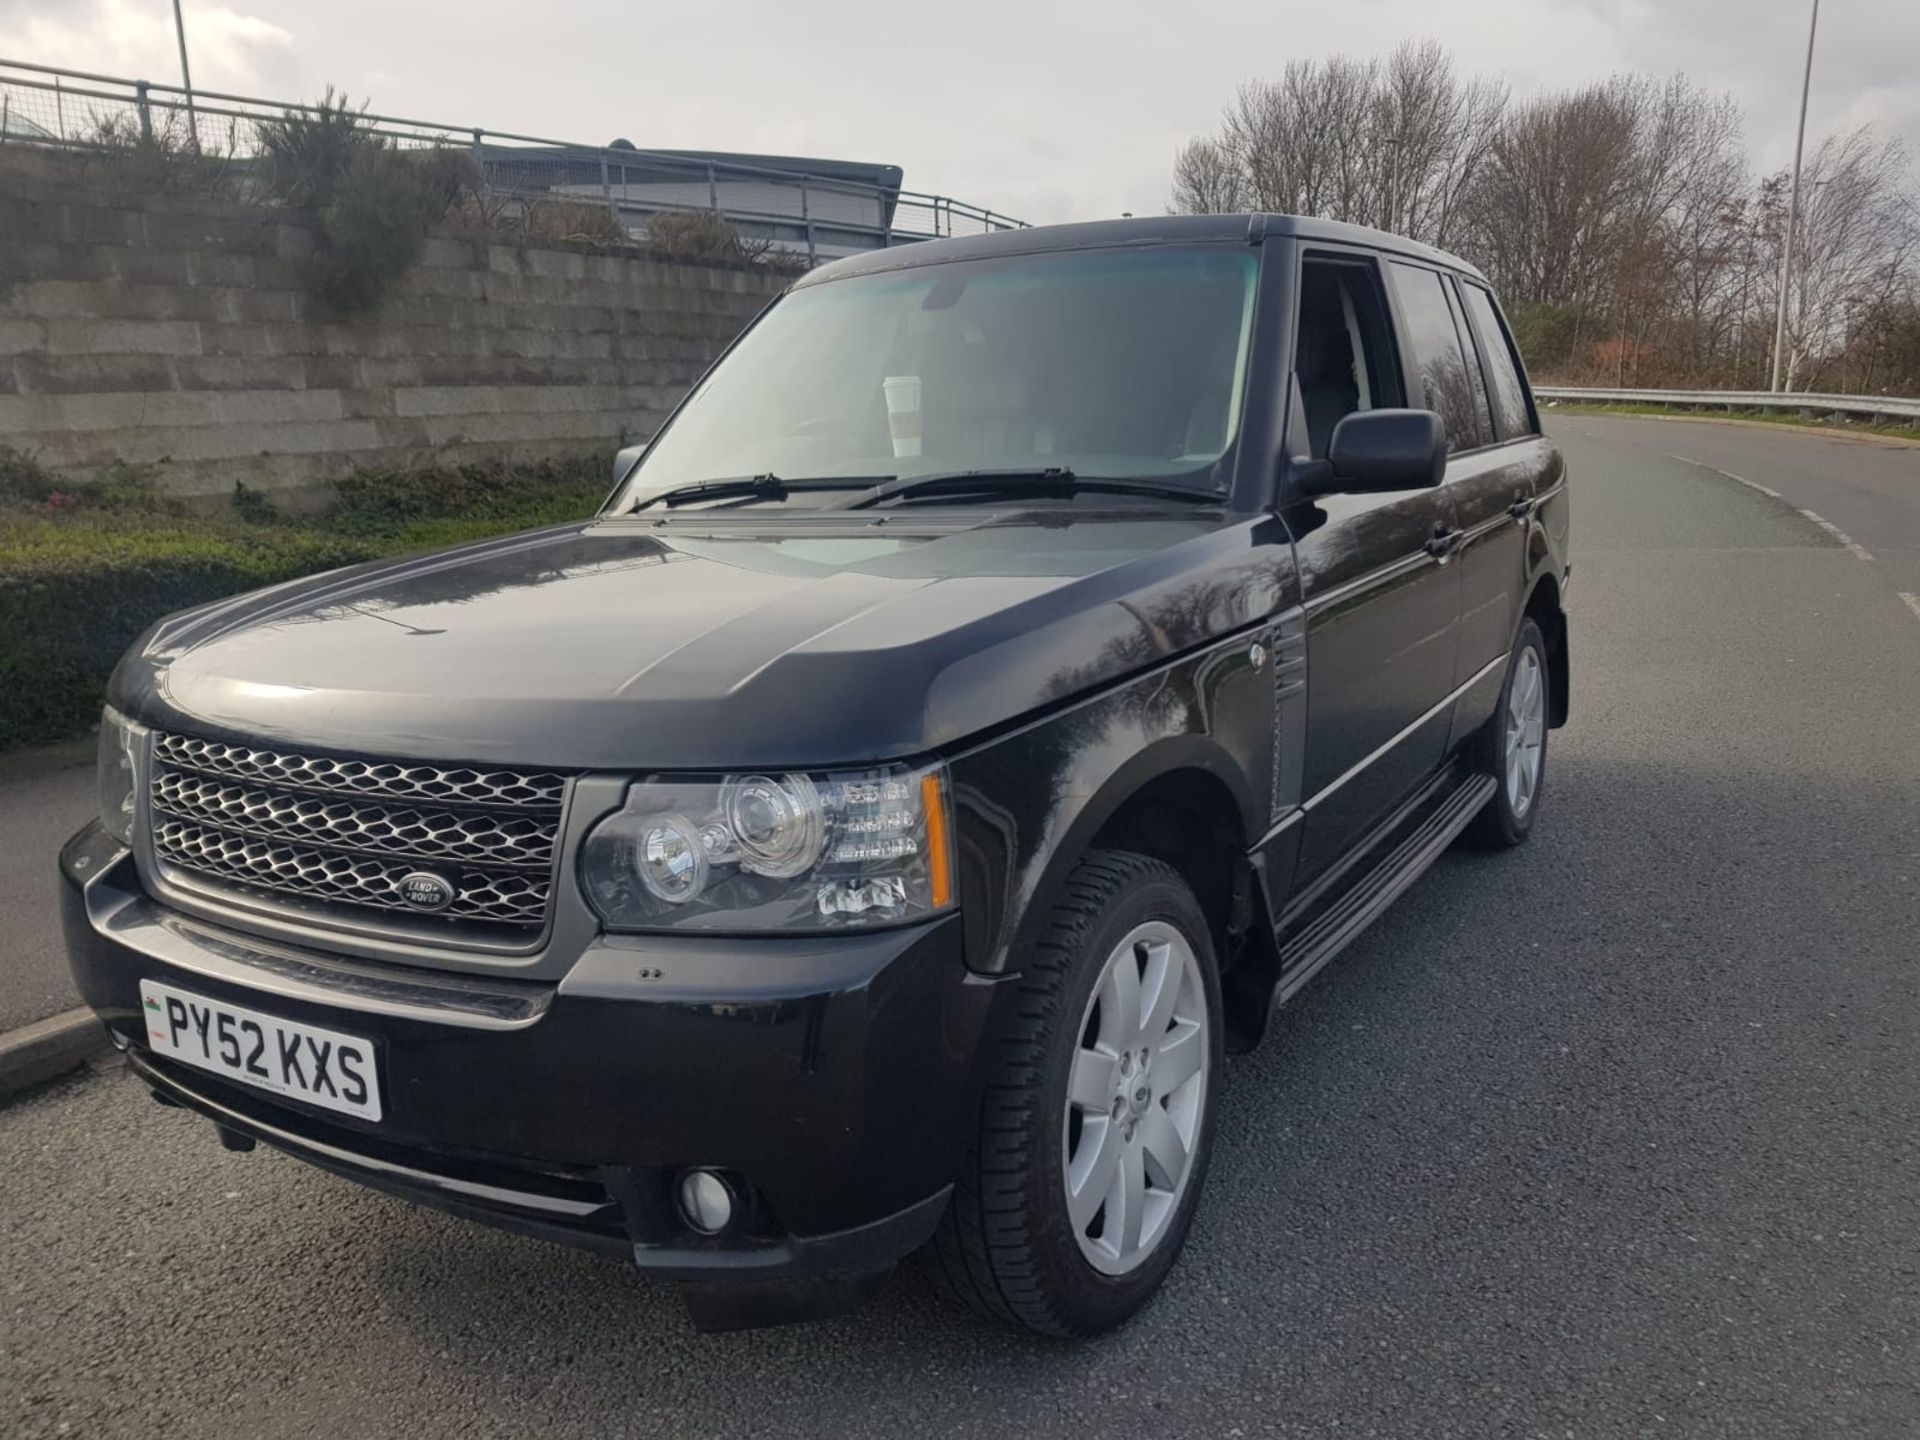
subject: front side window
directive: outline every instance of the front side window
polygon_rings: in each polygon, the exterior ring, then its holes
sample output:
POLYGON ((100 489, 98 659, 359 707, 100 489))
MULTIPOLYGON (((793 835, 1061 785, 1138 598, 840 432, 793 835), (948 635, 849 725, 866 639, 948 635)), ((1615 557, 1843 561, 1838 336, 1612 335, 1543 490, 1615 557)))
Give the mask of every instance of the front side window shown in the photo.
POLYGON ((1412 350, 1414 364, 1422 380, 1427 407, 1438 413, 1444 422, 1450 454, 1490 443, 1484 412, 1485 402, 1477 366, 1470 366, 1441 274, 1421 267, 1393 262, 1394 284, 1412 350))
POLYGON ((1373 262, 1314 257, 1302 264, 1294 371, 1302 417, 1307 431, 1307 453, 1317 460, 1327 457, 1334 429, 1348 414, 1403 405, 1402 384, 1377 268, 1373 262))
POLYGON ((1170 479, 1206 490, 1225 488, 1217 468, 1237 434, 1254 310, 1257 260, 1244 246, 1065 252, 920 266, 802 286, 780 301, 709 375, 647 452, 614 505, 621 509, 669 487, 772 473, 783 479, 878 479, 973 470, 1066 468, 1081 476, 1170 479))

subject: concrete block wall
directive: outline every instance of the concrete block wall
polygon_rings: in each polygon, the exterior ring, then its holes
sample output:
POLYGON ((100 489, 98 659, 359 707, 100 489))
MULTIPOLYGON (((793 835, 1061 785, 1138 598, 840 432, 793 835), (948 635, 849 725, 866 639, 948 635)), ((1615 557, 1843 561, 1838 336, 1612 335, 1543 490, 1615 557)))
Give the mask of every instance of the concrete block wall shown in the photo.
POLYGON ((31 455, 55 474, 90 475, 118 461, 145 467, 178 495, 229 493, 237 479, 256 489, 314 488, 360 467, 600 455, 650 434, 714 356, 787 281, 764 270, 674 263, 631 253, 528 247, 472 238, 440 238, 373 317, 342 320, 310 296, 302 280, 316 237, 280 215, 164 196, 130 198, 0 173, 0 444, 31 455))

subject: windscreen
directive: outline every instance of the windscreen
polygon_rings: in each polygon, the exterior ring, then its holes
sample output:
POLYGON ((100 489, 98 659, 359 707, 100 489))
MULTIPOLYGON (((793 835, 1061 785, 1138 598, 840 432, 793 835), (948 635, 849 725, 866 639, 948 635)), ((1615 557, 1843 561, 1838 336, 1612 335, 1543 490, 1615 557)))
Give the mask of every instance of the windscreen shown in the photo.
POLYGON ((1256 264, 1244 247, 1152 248, 1043 254, 921 266, 804 286, 780 301, 708 376, 649 450, 614 505, 623 509, 664 488, 768 474, 785 480, 854 477, 874 479, 963 471, 1064 467, 1082 476, 1176 479, 1218 489, 1217 467, 1237 432, 1253 312, 1256 264))

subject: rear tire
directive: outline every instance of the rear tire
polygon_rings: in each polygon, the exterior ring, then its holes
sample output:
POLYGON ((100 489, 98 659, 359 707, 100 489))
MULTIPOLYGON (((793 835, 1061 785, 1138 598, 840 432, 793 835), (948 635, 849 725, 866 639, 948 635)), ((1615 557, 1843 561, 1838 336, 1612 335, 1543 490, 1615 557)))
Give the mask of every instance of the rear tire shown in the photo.
POLYGON ((1515 641, 1496 710, 1475 741, 1475 768, 1495 778, 1497 790, 1465 831, 1469 841, 1483 848, 1504 850, 1521 844, 1530 836, 1544 793, 1551 704, 1550 662, 1543 635, 1533 619, 1524 619, 1515 641))
POLYGON ((1077 865, 984 1045, 985 1081, 974 1142, 927 1256, 936 1286, 947 1297, 1001 1323, 1052 1336, 1086 1336, 1120 1325, 1148 1301, 1179 1256, 1204 1182, 1223 1053, 1220 988, 1209 928, 1189 887, 1168 864, 1129 851, 1095 851, 1077 865))

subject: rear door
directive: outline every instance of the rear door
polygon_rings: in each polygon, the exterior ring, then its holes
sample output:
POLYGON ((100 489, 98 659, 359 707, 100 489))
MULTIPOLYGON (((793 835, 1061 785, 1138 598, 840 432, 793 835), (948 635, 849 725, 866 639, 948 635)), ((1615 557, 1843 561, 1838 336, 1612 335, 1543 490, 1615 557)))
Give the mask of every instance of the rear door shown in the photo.
MULTIPOLYGON (((1389 267, 1429 407, 1440 413, 1447 428, 1450 449, 1446 483, 1456 528, 1451 560, 1459 575, 1461 610, 1449 689, 1473 695, 1465 715, 1491 713, 1522 601, 1525 572, 1525 518, 1533 492, 1533 472, 1504 409, 1496 413, 1484 361, 1454 276, 1437 268, 1397 259, 1389 267)), ((1473 726, 1455 727, 1454 740, 1462 740, 1473 726)))
POLYGON ((1448 277, 1464 339, 1476 360, 1493 430, 1488 445, 1450 470, 1449 480, 1463 532, 1458 544, 1463 591, 1463 615, 1455 683, 1462 691, 1454 727, 1454 743, 1462 743, 1495 708, 1508 654, 1524 605, 1536 500, 1553 479, 1558 453, 1542 435, 1511 338, 1488 289, 1464 276, 1448 277))

